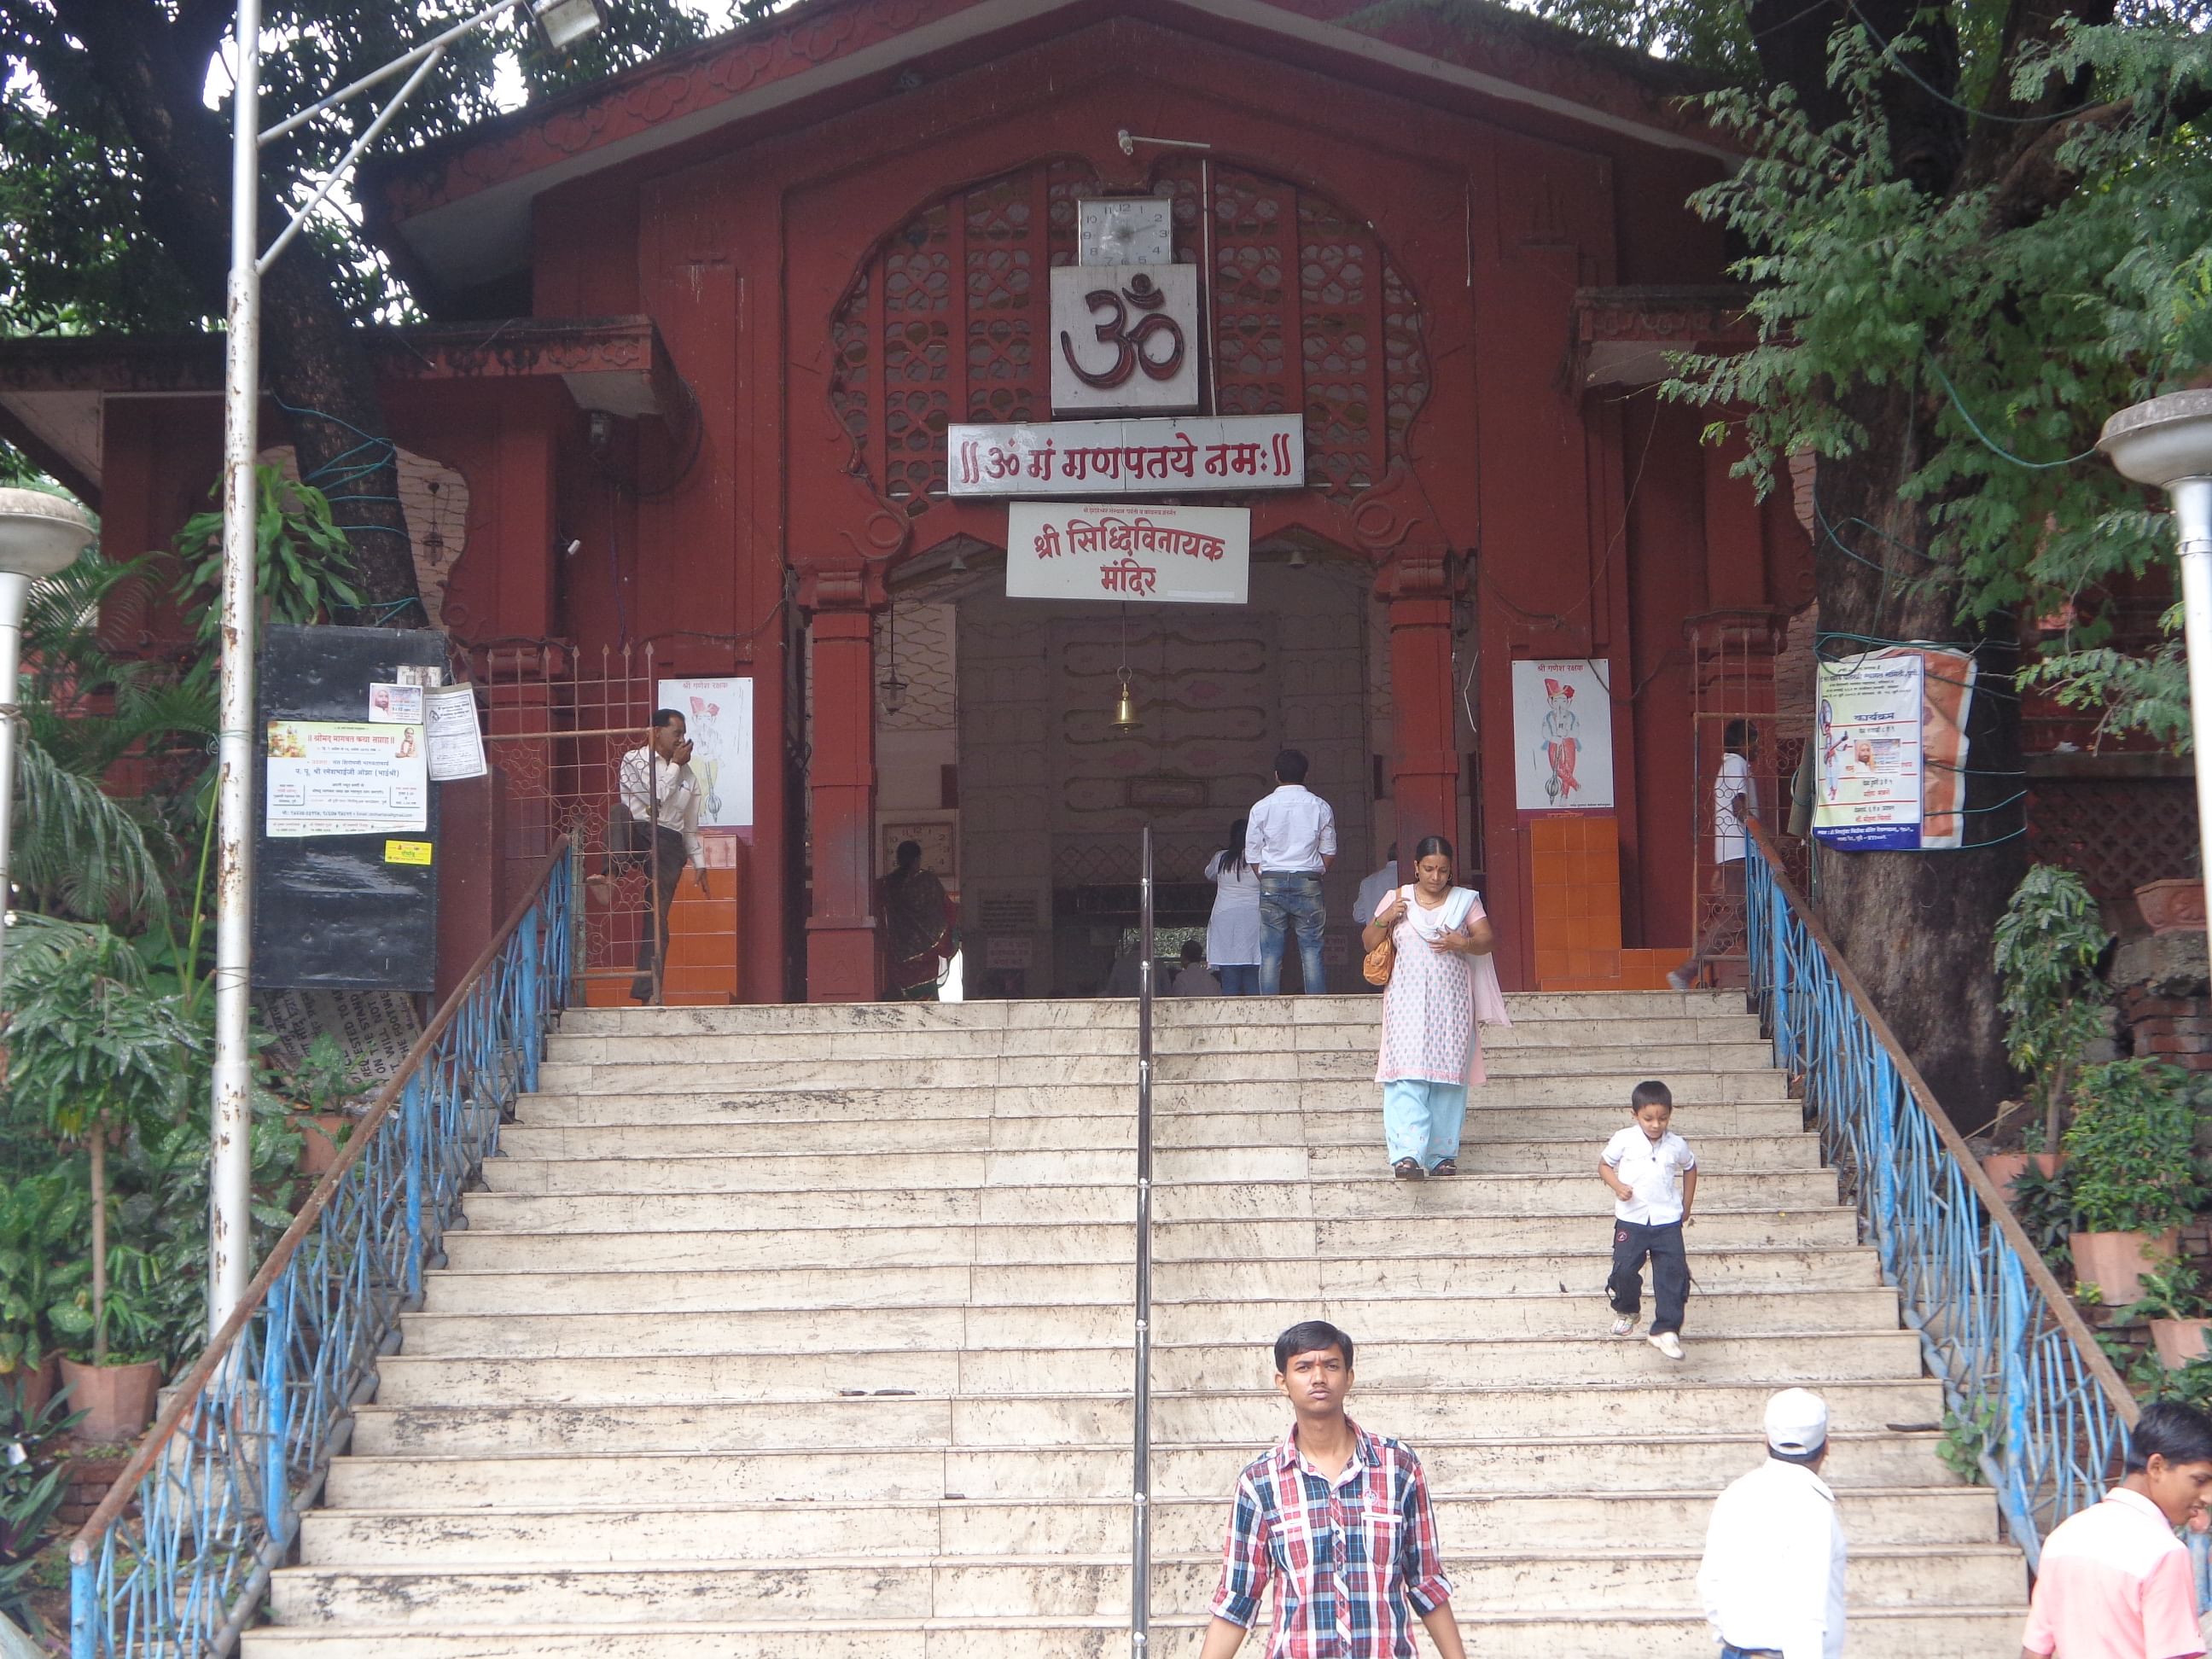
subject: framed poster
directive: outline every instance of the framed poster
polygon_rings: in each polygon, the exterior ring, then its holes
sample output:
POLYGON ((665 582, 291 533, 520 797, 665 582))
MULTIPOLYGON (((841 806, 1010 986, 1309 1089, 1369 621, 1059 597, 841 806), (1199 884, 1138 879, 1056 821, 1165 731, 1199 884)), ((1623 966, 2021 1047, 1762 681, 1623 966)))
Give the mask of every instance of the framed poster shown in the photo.
POLYGON ((1517 660, 1511 664, 1516 808, 1521 812, 1558 811, 1610 812, 1615 805, 1611 727, 1611 702, 1603 662, 1590 659, 1517 660))
POLYGON ((658 682, 656 707, 673 709, 685 718, 687 736, 693 746, 690 769, 701 791, 701 829, 749 829, 754 822, 753 684, 750 676, 704 678, 666 678, 658 682))
POLYGON ((1918 654, 1880 652, 1821 660, 1817 668, 1814 836, 1825 844, 1845 850, 1920 850, 1923 815, 1923 684, 1925 665, 1918 654))

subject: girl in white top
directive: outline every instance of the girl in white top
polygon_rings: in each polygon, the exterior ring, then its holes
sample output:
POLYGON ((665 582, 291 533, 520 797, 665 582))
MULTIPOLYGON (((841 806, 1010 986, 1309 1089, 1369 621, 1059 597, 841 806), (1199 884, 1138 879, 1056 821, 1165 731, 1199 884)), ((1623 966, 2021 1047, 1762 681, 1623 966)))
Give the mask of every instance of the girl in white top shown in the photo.
POLYGON ((1247 820, 1239 817, 1231 827, 1226 848, 1214 854, 1205 868, 1205 878, 1216 884, 1217 891, 1207 928, 1206 962, 1218 975, 1224 995, 1249 995, 1257 994, 1261 937, 1259 874, 1244 860, 1247 820))

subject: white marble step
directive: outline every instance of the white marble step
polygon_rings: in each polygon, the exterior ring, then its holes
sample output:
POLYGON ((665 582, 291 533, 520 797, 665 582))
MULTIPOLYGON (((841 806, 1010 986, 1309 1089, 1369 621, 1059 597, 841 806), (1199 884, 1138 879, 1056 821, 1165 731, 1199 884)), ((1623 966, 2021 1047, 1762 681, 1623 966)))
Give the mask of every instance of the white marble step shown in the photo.
MULTIPOLYGON (((516 1252, 514 1270, 442 1269, 425 1277, 425 1312, 445 1313, 602 1307, 636 1311, 845 1307, 1017 1307, 1046 1302, 1129 1306, 1134 1274, 1129 1261, 1012 1266, 823 1267, 667 1272, 596 1267, 576 1239, 563 1251, 562 1271, 544 1272, 543 1253, 516 1252)), ((1209 1297, 1317 1299, 1382 1294, 1407 1302, 1407 1317, 1427 1318, 1421 1298, 1589 1291, 1609 1271, 1607 1256, 1594 1249, 1571 1255, 1444 1258, 1435 1261, 1370 1258, 1345 1262, 1250 1259, 1154 1263, 1154 1298, 1160 1306, 1209 1297)), ((1698 1253, 1695 1268, 1700 1296, 1752 1291, 1826 1295, 1838 1289, 1871 1290, 1879 1285, 1878 1261, 1871 1249, 1829 1252, 1729 1250, 1698 1253)), ((477 1235, 470 1243, 477 1247, 501 1236, 477 1235)))
MULTIPOLYGON (((899 1395, 776 1401, 586 1405, 376 1403, 358 1407, 353 1449, 361 1455, 503 1453, 568 1444, 605 1449, 737 1451, 795 1445, 1127 1445, 1133 1413, 1125 1382, 1110 1393, 985 1397, 899 1395)), ((1752 1445, 1742 1425, 1756 1422, 1768 1394, 1761 1385, 1656 1377, 1643 1382, 1556 1389, 1428 1386, 1409 1390, 1361 1387, 1359 1412, 1422 1447, 1441 1440, 1542 1444, 1565 1438, 1594 1416, 1615 1439, 1667 1443, 1696 1437, 1752 1445)), ((1224 1442, 1258 1446, 1278 1437, 1286 1422, 1281 1394, 1267 1387, 1154 1395, 1153 1423, 1159 1444, 1224 1442)), ((1940 1390, 1930 1378, 1826 1383, 1824 1390, 1838 1442, 1888 1432, 1917 1435, 1935 1431, 1943 1413, 1940 1390)))
MULTIPOLYGON (((514 1352, 529 1333, 492 1331, 489 1321, 412 1315, 408 1340, 417 1345, 380 1363, 380 1397, 388 1403, 622 1403, 815 1398, 853 1390, 975 1395, 1093 1392, 1102 1379, 1127 1375, 1128 1350, 1118 1347, 963 1349, 878 1346, 815 1352, 735 1348, 726 1337, 705 1352, 607 1353, 579 1333, 556 1353, 514 1352), (436 1342, 463 1351, 427 1352, 436 1342)), ((1919 1372, 1918 1338, 1908 1331, 1806 1331, 1741 1337, 1685 1338, 1686 1358, 1670 1362, 1643 1340, 1593 1337, 1496 1338, 1479 1342, 1394 1340, 1385 1348, 1360 1347, 1359 1376, 1371 1388, 1413 1389, 1453 1376, 1479 1376, 1493 1383, 1545 1386, 1659 1379, 1815 1384, 1830 1379, 1908 1379, 1919 1372)), ((1155 1386, 1181 1389, 1264 1381, 1273 1364, 1258 1345, 1165 1344, 1153 1349, 1155 1386)), ((683 1338, 654 1338, 657 1347, 683 1338)))

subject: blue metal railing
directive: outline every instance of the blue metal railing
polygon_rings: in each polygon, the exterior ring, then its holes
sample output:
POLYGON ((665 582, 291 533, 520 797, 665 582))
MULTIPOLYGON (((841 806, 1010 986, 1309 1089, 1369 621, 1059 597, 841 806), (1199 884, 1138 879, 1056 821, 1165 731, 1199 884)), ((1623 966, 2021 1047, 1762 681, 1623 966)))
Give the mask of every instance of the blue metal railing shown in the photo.
POLYGON ((352 1407, 367 1395, 379 1355, 394 1346, 400 1313, 420 1304, 422 1279, 471 1177, 496 1146, 503 1110, 536 1084, 542 1038, 570 982, 573 870, 564 837, 535 890, 465 975, 250 1283, 244 1302, 187 1375, 148 1437, 70 1547, 72 1659, 191 1659, 228 1652, 253 1613, 350 1431, 352 1407))
POLYGON ((1818 1122, 1825 1156, 1855 1189, 1863 1237, 1875 1245, 1957 1425, 1989 1427, 1979 1459, 2012 1535, 2034 1568, 2044 1536, 2069 1514, 2098 1500, 2117 1474, 2124 1436, 2137 1415, 2136 1403, 1993 1184, 1988 1180, 1781 866, 1771 840, 1754 823, 1745 866, 1752 993, 1780 1065, 1802 1085, 1805 1104, 1818 1122))

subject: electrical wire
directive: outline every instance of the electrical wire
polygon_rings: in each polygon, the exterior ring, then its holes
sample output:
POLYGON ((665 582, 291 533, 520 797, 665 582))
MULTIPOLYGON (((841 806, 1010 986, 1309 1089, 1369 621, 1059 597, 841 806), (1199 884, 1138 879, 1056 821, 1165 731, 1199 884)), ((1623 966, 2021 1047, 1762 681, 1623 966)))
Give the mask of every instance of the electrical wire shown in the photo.
POLYGON ((2014 125, 2046 125, 2066 118, 2072 111, 2024 117, 2002 114, 1971 106, 1942 92, 1915 71, 1898 53, 1893 41, 1885 40, 1867 17, 1855 0, 1849 0, 1850 9, 1869 35, 1881 46, 1883 58, 1909 80, 1942 103, 1973 118, 2014 125))
POLYGON ((1931 356, 1927 365, 1948 393, 1951 403, 1974 435, 1992 453, 2009 463, 2026 470, 2051 470, 2076 465, 2096 455, 2099 452, 2094 445, 2078 454, 2063 459, 2040 462, 2028 460, 2013 454, 1989 436, 1966 406, 1956 388, 1931 356))

